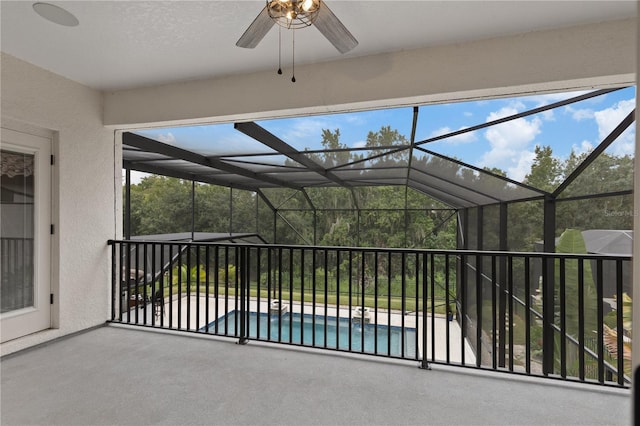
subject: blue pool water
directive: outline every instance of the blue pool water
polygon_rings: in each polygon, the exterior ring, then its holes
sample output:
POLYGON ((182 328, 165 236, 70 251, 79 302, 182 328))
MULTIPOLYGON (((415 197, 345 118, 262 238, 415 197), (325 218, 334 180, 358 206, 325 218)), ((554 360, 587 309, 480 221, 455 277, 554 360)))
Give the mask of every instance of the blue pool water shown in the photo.
MULTIPOLYGON (((325 318, 326 320, 326 348, 349 350, 349 336, 351 336, 351 350, 361 352, 364 346, 363 352, 395 356, 413 357, 416 351, 415 346, 416 332, 415 328, 404 328, 404 353, 402 353, 402 327, 378 325, 376 334, 376 327, 372 324, 365 324, 364 328, 359 324, 351 324, 348 318, 327 317, 319 315, 314 316, 310 314, 287 313, 279 317, 273 313, 270 320, 267 313, 249 312, 249 338, 299 344, 310 346, 325 347, 325 318)), ((236 321, 239 326, 239 315, 238 311, 233 311, 209 324, 209 332, 214 333, 216 329, 216 322, 218 327, 217 333, 235 335, 236 321)))

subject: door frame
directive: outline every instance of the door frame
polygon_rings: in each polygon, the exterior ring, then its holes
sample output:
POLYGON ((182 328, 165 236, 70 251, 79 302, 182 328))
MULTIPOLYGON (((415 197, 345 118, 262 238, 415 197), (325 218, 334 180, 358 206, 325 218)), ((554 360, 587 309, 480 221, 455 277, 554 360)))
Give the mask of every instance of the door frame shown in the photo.
POLYGON ((50 328, 52 324, 52 313, 50 297, 52 286, 52 275, 51 271, 52 257, 51 231, 52 217, 52 190, 53 174, 51 162, 53 146, 52 138, 14 130, 3 127, 1 149, 25 153, 34 155, 35 176, 34 185, 34 281, 35 289, 33 306, 15 310, 0 315, 0 322, 1 332, 0 339, 3 343, 30 334, 50 328))

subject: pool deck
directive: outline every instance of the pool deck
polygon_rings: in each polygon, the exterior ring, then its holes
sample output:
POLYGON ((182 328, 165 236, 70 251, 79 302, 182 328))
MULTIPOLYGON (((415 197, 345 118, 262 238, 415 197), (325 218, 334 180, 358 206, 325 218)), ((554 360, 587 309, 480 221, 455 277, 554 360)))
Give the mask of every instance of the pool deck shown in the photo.
MULTIPOLYGON (((175 296, 170 300, 166 299, 163 322, 165 326, 170 323, 175 328, 191 330, 198 330, 220 317, 239 308, 234 297, 227 299, 193 295, 179 298, 175 296), (178 303, 182 304, 178 310, 178 303), (207 308, 209 313, 207 318, 207 308)), ((462 338, 460 326, 456 321, 448 321, 444 315, 437 314, 433 316, 427 315, 427 349, 428 359, 433 359, 432 341, 435 341, 435 360, 447 361, 447 328, 450 342, 449 349, 449 362, 458 363, 462 362, 462 338), (436 338, 432 340, 432 333, 436 338)), ((423 354, 422 329, 423 325, 422 316, 413 312, 408 312, 403 315, 401 311, 378 309, 377 319, 374 310, 370 307, 370 323, 376 320, 379 325, 403 326, 417 329, 419 354, 423 354)), ((314 313, 312 302, 303 304, 299 302, 284 300, 283 303, 290 312, 308 314, 325 315, 324 305, 317 305, 314 313)), ((349 318, 350 311, 348 306, 341 306, 339 310, 335 305, 327 305, 326 316, 332 317, 349 318)), ((269 309, 269 300, 259 300, 252 298, 248 307, 249 311, 267 313, 269 309)), ((475 355, 469 343, 465 340, 465 364, 475 364, 475 355)), ((135 308, 123 314, 123 321, 127 321, 128 314, 131 321, 135 320, 135 308)), ((151 305, 147 305, 146 314, 147 324, 152 324, 152 313, 151 305)), ((144 307, 138 309, 138 320, 142 321, 145 317, 144 307)), ((354 316, 353 310, 356 306, 352 306, 351 316, 354 316)), ((158 322, 160 318, 156 317, 153 321, 158 322)))
POLYGON ((234 340, 193 333, 189 334, 119 325, 108 325, 3 357, 0 361, 1 372, 0 422, 3 426, 24 425, 388 425, 631 425, 631 399, 629 390, 488 372, 438 365, 429 370, 418 369, 416 361, 401 361, 256 342, 238 346, 234 340))

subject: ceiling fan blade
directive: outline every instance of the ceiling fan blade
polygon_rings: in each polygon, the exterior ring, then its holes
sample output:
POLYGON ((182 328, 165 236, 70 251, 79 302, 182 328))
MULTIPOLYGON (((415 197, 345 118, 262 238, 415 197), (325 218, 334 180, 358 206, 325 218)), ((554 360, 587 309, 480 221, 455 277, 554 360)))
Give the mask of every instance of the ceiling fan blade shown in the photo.
POLYGON ((343 54, 349 51, 358 45, 358 41, 354 37, 328 7, 325 2, 321 2, 314 24, 317 28, 334 46, 339 51, 343 54))
POLYGON ((270 17, 266 5, 236 43, 236 46, 246 48, 255 48, 276 22, 270 17))

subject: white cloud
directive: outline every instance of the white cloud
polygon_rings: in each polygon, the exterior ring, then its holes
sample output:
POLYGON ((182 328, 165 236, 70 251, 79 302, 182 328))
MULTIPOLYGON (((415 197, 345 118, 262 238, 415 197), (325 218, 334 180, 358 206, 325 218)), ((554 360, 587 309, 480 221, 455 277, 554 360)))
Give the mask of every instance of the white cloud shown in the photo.
POLYGON ((165 143, 175 143, 176 141, 176 139, 174 135, 170 132, 169 132, 165 135, 166 134, 161 134, 157 136, 158 141, 165 143))
POLYGON ((580 145, 574 144, 572 146, 572 150, 576 155, 580 155, 586 153, 588 153, 592 151, 594 147, 592 143, 587 140, 583 140, 580 145))
POLYGON ((354 148, 361 148, 365 147, 367 142, 365 141, 359 141, 352 144, 353 149, 354 148))
POLYGON ((512 167, 507 168, 507 175, 512 179, 518 181, 523 181, 525 177, 529 172, 534 161, 536 156, 534 151, 522 151, 517 159, 517 163, 512 167))
MULTIPOLYGON (((535 117, 531 119, 521 118, 490 127, 484 135, 489 142, 491 149, 483 154, 479 161, 480 167, 496 167, 506 171, 509 177, 520 181, 529 172, 531 164, 536 155, 529 148, 531 143, 541 131, 542 121, 540 117, 535 117)), ((486 121, 492 121, 519 113, 515 106, 509 106, 489 114, 486 121)))
POLYGON ((573 119, 577 121, 581 121, 587 119, 593 119, 594 117, 594 111, 590 109, 576 109, 570 106, 566 106, 565 111, 571 114, 573 119))
POLYGON ((635 108, 635 100, 633 99, 620 101, 610 108, 604 110, 598 111, 593 114, 598 125, 599 137, 603 139, 635 108))
MULTIPOLYGON (((633 109, 635 106, 635 98, 618 102, 611 107, 594 113, 595 120, 598 126, 599 142, 608 136, 633 109)), ((633 125, 618 137, 611 147, 610 153, 616 155, 633 155, 635 151, 635 129, 633 125)))
POLYGON ((553 110, 547 110, 541 113, 542 118, 546 121, 555 121, 555 117, 554 112, 553 110))
MULTIPOLYGON (((442 140, 443 142, 448 144, 455 145, 473 142, 478 140, 477 136, 475 131, 473 132, 467 132, 462 134, 447 138, 442 140)), ((446 126, 435 130, 428 136, 431 138, 448 134, 455 131, 450 128, 446 126)), ((458 129, 459 130, 463 130, 467 128, 466 126, 458 129)))
POLYGON ((352 114, 345 117, 345 121, 350 124, 361 125, 366 124, 367 120, 360 114, 352 114))
POLYGON ((473 112, 472 112, 466 111, 468 112, 464 112, 463 115, 466 117, 472 117, 474 115, 473 112))
POLYGON ((315 138, 321 135, 322 130, 326 128, 331 129, 338 128, 339 126, 331 127, 327 121, 319 118, 306 118, 304 119, 292 120, 292 124, 284 133, 284 140, 288 141, 299 140, 303 139, 308 140, 310 137, 315 138))
POLYGON ((542 106, 561 101, 583 95, 590 91, 576 91, 574 92, 551 93, 540 95, 535 95, 519 98, 522 101, 533 102, 537 104, 537 106, 542 106))

